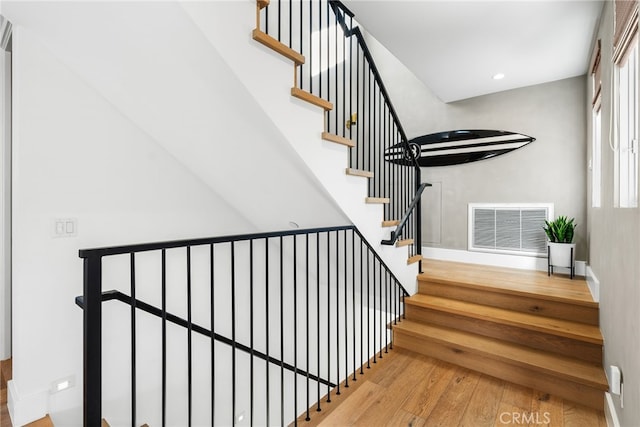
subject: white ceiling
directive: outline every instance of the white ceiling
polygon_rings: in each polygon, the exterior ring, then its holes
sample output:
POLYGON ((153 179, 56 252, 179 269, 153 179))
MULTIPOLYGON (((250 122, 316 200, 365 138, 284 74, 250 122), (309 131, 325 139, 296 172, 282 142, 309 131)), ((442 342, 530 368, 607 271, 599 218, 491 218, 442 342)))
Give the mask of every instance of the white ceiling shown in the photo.
POLYGON ((593 35, 603 6, 603 1, 590 0, 520 1, 516 0, 490 1, 377 0, 345 0, 345 4, 355 13, 355 19, 402 62, 445 103, 490 93, 583 75, 587 71, 593 35), (507 76, 501 80, 493 80, 492 75, 503 73, 507 76))

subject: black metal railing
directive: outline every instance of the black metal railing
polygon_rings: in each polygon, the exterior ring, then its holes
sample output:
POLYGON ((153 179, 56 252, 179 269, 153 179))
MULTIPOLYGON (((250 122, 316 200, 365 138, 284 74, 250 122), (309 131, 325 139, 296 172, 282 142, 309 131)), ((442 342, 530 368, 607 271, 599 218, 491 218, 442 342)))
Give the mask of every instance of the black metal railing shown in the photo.
POLYGON ((339 1, 323 0, 305 0, 300 1, 274 0, 260 12, 258 21, 261 30, 304 56, 306 61, 296 67, 295 87, 332 103, 333 109, 325 112, 325 132, 350 139, 356 144, 349 152, 349 168, 373 172, 373 177, 369 179, 369 196, 390 199, 384 210, 384 220, 399 220, 411 209, 406 227, 394 231, 399 239, 414 239, 408 255, 412 256, 421 253, 421 236, 420 232, 421 210, 420 200, 412 204, 421 183, 421 175, 415 152, 411 150, 407 137, 392 103, 379 71, 352 12, 339 1))
POLYGON ((388 325, 400 321, 404 313, 405 289, 354 225, 337 227, 230 236, 82 250, 78 253, 84 262, 84 293, 75 302, 84 309, 84 426, 97 426, 103 416, 114 425, 227 425, 233 425, 246 416, 250 425, 274 425, 297 424, 299 416, 307 420, 336 394, 356 380, 394 346, 388 325), (121 304, 102 304, 114 300, 121 304))

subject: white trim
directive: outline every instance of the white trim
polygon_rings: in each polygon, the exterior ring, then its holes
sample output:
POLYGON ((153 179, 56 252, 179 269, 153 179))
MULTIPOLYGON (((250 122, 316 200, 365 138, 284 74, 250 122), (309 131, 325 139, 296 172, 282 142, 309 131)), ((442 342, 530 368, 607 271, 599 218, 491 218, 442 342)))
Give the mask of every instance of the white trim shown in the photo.
POLYGON ((16 426, 22 426, 46 416, 49 411, 48 406, 49 394, 48 390, 44 390, 28 395, 19 395, 14 379, 8 382, 8 396, 7 404, 12 424, 16 426))
POLYGON ((588 286, 592 296, 595 302, 599 302, 599 295, 600 283, 598 279, 593 271, 590 266, 586 266, 586 275, 585 275, 588 286))
MULTIPOLYGON (((517 255, 489 253, 472 251, 440 248, 428 247, 422 247, 422 257, 432 259, 468 263, 529 270, 547 271, 547 262, 546 258, 517 255)), ((575 266, 577 276, 585 276, 586 266, 586 261, 576 261, 575 266)), ((556 266, 555 271, 569 273, 569 269, 562 269, 556 266)))
POLYGON ((11 143, 11 53, 0 50, 0 92, 2 101, 0 107, 0 126, 2 130, 0 136, 0 236, 0 314, 0 353, 0 360, 5 360, 11 357, 12 352, 11 341, 11 277, 12 273, 11 266, 11 178, 12 174, 11 143))
POLYGON ((607 424, 607 426, 612 427, 621 427, 617 414, 613 400, 611 395, 609 392, 605 392, 605 402, 604 409, 605 417, 607 424))

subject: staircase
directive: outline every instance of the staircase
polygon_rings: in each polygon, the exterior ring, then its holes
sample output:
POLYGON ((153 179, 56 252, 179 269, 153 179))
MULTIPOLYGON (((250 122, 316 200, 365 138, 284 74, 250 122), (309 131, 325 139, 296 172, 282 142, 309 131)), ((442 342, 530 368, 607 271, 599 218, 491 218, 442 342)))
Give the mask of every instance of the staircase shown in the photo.
POLYGON ((604 393, 608 388, 602 367, 603 340, 598 325, 598 304, 592 300, 585 282, 558 276, 548 277, 545 273, 424 260, 423 267, 426 272, 418 276, 419 292, 406 300, 406 320, 394 326, 394 345, 430 356, 518 384, 552 394, 600 410, 604 407, 604 393))

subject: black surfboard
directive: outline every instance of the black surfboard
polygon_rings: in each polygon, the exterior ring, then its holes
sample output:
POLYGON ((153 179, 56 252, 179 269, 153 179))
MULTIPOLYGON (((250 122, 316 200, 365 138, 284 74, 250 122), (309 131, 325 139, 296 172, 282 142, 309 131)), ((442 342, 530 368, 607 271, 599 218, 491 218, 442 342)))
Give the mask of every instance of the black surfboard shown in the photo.
POLYGON ((452 130, 417 137, 409 141, 410 151, 407 150, 405 145, 401 143, 389 147, 385 152, 385 159, 390 162, 402 165, 413 165, 412 157, 416 158, 419 165, 426 167, 454 165, 468 163, 491 158, 501 155, 522 147, 534 141, 536 138, 519 133, 495 130, 452 130))

